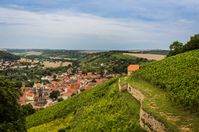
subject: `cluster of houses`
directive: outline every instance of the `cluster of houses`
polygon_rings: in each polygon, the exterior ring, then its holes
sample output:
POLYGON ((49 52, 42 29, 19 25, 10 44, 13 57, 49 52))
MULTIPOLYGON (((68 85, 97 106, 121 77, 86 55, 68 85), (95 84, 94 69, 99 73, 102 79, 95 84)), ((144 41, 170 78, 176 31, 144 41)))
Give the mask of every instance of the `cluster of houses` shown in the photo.
POLYGON ((18 62, 14 61, 8 61, 0 60, 0 70, 3 70, 9 68, 14 67, 19 64, 18 62))
MULTIPOLYGON (((92 89, 95 86, 104 82, 110 78, 115 76, 114 74, 110 74, 103 77, 99 74, 90 72, 86 74, 82 74, 81 70, 78 71, 78 74, 72 75, 68 75, 68 73, 72 72, 72 68, 69 68, 66 73, 60 74, 62 75, 50 76, 46 76, 41 78, 42 81, 46 81, 50 82, 45 84, 41 83, 35 83, 32 87, 28 87, 22 86, 21 89, 23 95, 20 97, 19 102, 21 105, 30 104, 36 109, 43 108, 54 105, 58 101, 51 98, 50 97, 50 93, 54 91, 59 91, 60 95, 59 94, 59 98, 65 99, 64 100, 69 98, 74 95, 79 94, 84 91, 92 89)), ((127 69, 128 71, 128 75, 129 75, 133 72, 139 69, 141 67, 138 65, 129 65, 127 69)))
POLYGON ((36 64, 26 65, 22 65, 21 61, 10 61, 0 60, 0 70, 10 69, 14 69, 21 68, 21 69, 26 68, 33 68, 37 66, 36 64))
POLYGON ((32 86, 34 87, 28 87, 22 86, 21 89, 22 93, 23 91, 23 95, 20 97, 19 102, 21 105, 30 104, 28 103, 32 104, 33 108, 44 108, 52 105, 56 103, 57 101, 50 98, 50 93, 53 91, 59 91, 60 95, 59 98, 67 99, 72 96, 76 94, 80 94, 82 92, 86 90, 90 90, 91 89, 95 86, 104 82, 109 78, 115 76, 112 74, 105 76, 107 77, 103 77, 99 74, 95 73, 92 73, 82 74, 80 71, 79 74, 77 74, 70 76, 66 74, 68 73, 64 73, 60 75, 53 76, 48 76, 40 78, 44 81, 45 80, 49 82, 50 83, 45 84, 41 83, 36 83, 32 86))

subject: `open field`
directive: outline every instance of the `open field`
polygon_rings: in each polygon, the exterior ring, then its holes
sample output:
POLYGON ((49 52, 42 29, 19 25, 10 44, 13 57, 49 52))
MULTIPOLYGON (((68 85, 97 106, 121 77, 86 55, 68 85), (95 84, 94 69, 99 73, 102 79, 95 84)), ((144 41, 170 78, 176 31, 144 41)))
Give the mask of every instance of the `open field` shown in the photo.
POLYGON ((43 52, 34 51, 30 51, 25 53, 27 54, 25 55, 41 55, 42 53, 43 52))
POLYGON ((69 62, 67 62, 57 61, 55 62, 45 61, 41 64, 43 64, 45 68, 54 68, 62 66, 67 66, 73 63, 69 62))
POLYGON ((123 54, 128 55, 141 58, 145 58, 149 60, 160 60, 165 58, 167 56, 165 55, 151 54, 144 54, 130 53, 125 53, 123 54))
POLYGON ((30 51, 26 52, 13 52, 13 54, 18 55, 23 55, 28 56, 35 55, 39 56, 37 55, 42 55, 42 52, 36 51, 30 51))

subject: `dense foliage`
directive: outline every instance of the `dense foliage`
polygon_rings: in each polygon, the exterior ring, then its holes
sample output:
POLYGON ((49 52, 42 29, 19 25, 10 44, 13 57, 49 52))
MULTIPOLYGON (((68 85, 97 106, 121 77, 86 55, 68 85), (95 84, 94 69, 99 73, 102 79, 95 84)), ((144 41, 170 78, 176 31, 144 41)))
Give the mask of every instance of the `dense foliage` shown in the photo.
POLYGON ((199 34, 195 34, 197 35, 192 36, 189 41, 185 44, 183 46, 183 43, 176 41, 171 44, 169 48, 170 48, 170 53, 169 51, 168 56, 172 56, 177 54, 182 53, 187 51, 199 49, 199 34))
POLYGON ((56 99, 60 96, 60 92, 58 91, 53 91, 51 92, 49 97, 54 100, 58 100, 56 99))
POLYGON ((25 120, 24 116, 23 109, 18 103, 18 99, 20 94, 19 90, 16 88, 16 84, 10 81, 11 80, 7 80, 4 78, 0 77, 0 131, 2 132, 6 132, 8 131, 13 132, 17 131, 21 132, 26 131, 25 126, 25 120))
POLYGON ((8 79, 16 81, 19 83, 22 82, 24 83, 24 85, 32 87, 31 86, 35 83, 33 82, 41 81, 41 77, 44 76, 50 76, 54 74, 58 74, 66 72, 67 70, 70 66, 59 67, 55 68, 47 68, 45 69, 38 65, 38 66, 31 68, 25 68, 21 69, 23 68, 12 69, 8 69, 0 71, 0 75, 3 76, 4 76, 8 79))
POLYGON ((199 54, 199 50, 196 50, 184 53, 171 57, 169 57, 163 60, 150 63, 142 65, 140 70, 136 71, 138 72, 133 73, 133 77, 147 81, 148 81, 154 84, 163 89, 167 90, 169 94, 172 101, 182 105, 186 108, 192 109, 190 110, 193 111, 197 111, 199 107, 199 54))
POLYGON ((80 64, 82 68, 85 72, 96 72, 104 74, 104 72, 105 70, 110 73, 127 73, 127 69, 128 65, 133 64, 138 64, 144 62, 148 61, 147 60, 142 58, 136 58, 131 56, 125 55, 121 54, 123 53, 107 52, 100 52, 102 53, 88 54, 81 59, 81 64, 80 64))
POLYGON ((35 110, 31 104, 30 103, 22 106, 24 115, 27 116, 32 114, 35 113, 35 110))
POLYGON ((90 91, 86 91, 78 95, 76 95, 51 107, 47 108, 32 115, 27 118, 27 128, 32 128, 28 131, 38 131, 36 130, 44 131, 48 130, 48 129, 52 131, 56 131, 60 129, 60 131, 109 131, 113 130, 118 131, 141 131, 138 123, 139 117, 139 106, 136 101, 133 100, 131 96, 127 93, 119 93, 116 81, 116 79, 111 79, 113 80, 108 81, 101 85, 97 86, 90 91))
POLYGON ((21 58, 17 56, 10 53, 6 51, 1 51, 0 49, 0 60, 11 61, 20 59, 21 58))

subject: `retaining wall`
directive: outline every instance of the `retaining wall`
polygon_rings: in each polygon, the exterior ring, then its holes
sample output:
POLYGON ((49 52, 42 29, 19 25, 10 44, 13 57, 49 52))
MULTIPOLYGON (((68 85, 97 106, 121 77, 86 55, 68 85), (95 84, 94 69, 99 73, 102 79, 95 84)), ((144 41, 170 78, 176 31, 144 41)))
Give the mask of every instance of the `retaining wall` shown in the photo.
POLYGON ((118 82, 119 90, 120 92, 125 91, 125 90, 129 92, 136 100, 140 102, 141 106, 140 107, 140 126, 144 129, 149 132, 165 132, 167 131, 165 126, 162 122, 158 121, 155 117, 143 109, 142 105, 142 101, 146 98, 145 97, 142 93, 142 92, 132 87, 128 84, 121 85, 120 82, 120 78, 119 80, 119 84, 118 82))

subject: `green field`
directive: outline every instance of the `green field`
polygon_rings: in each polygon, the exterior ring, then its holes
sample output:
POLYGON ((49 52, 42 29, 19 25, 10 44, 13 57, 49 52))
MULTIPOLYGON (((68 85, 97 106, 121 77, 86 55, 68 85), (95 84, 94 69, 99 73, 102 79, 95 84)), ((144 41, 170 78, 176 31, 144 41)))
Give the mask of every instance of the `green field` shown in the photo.
POLYGON ((26 118, 26 124, 29 132, 34 132, 57 131, 61 129, 64 131, 124 131, 143 131, 139 125, 139 104, 132 98, 130 94, 126 93, 122 93, 118 92, 117 79, 113 79, 101 85, 97 86, 93 89, 89 91, 84 92, 79 95, 74 96, 67 100, 59 103, 49 108, 40 111, 26 118))

